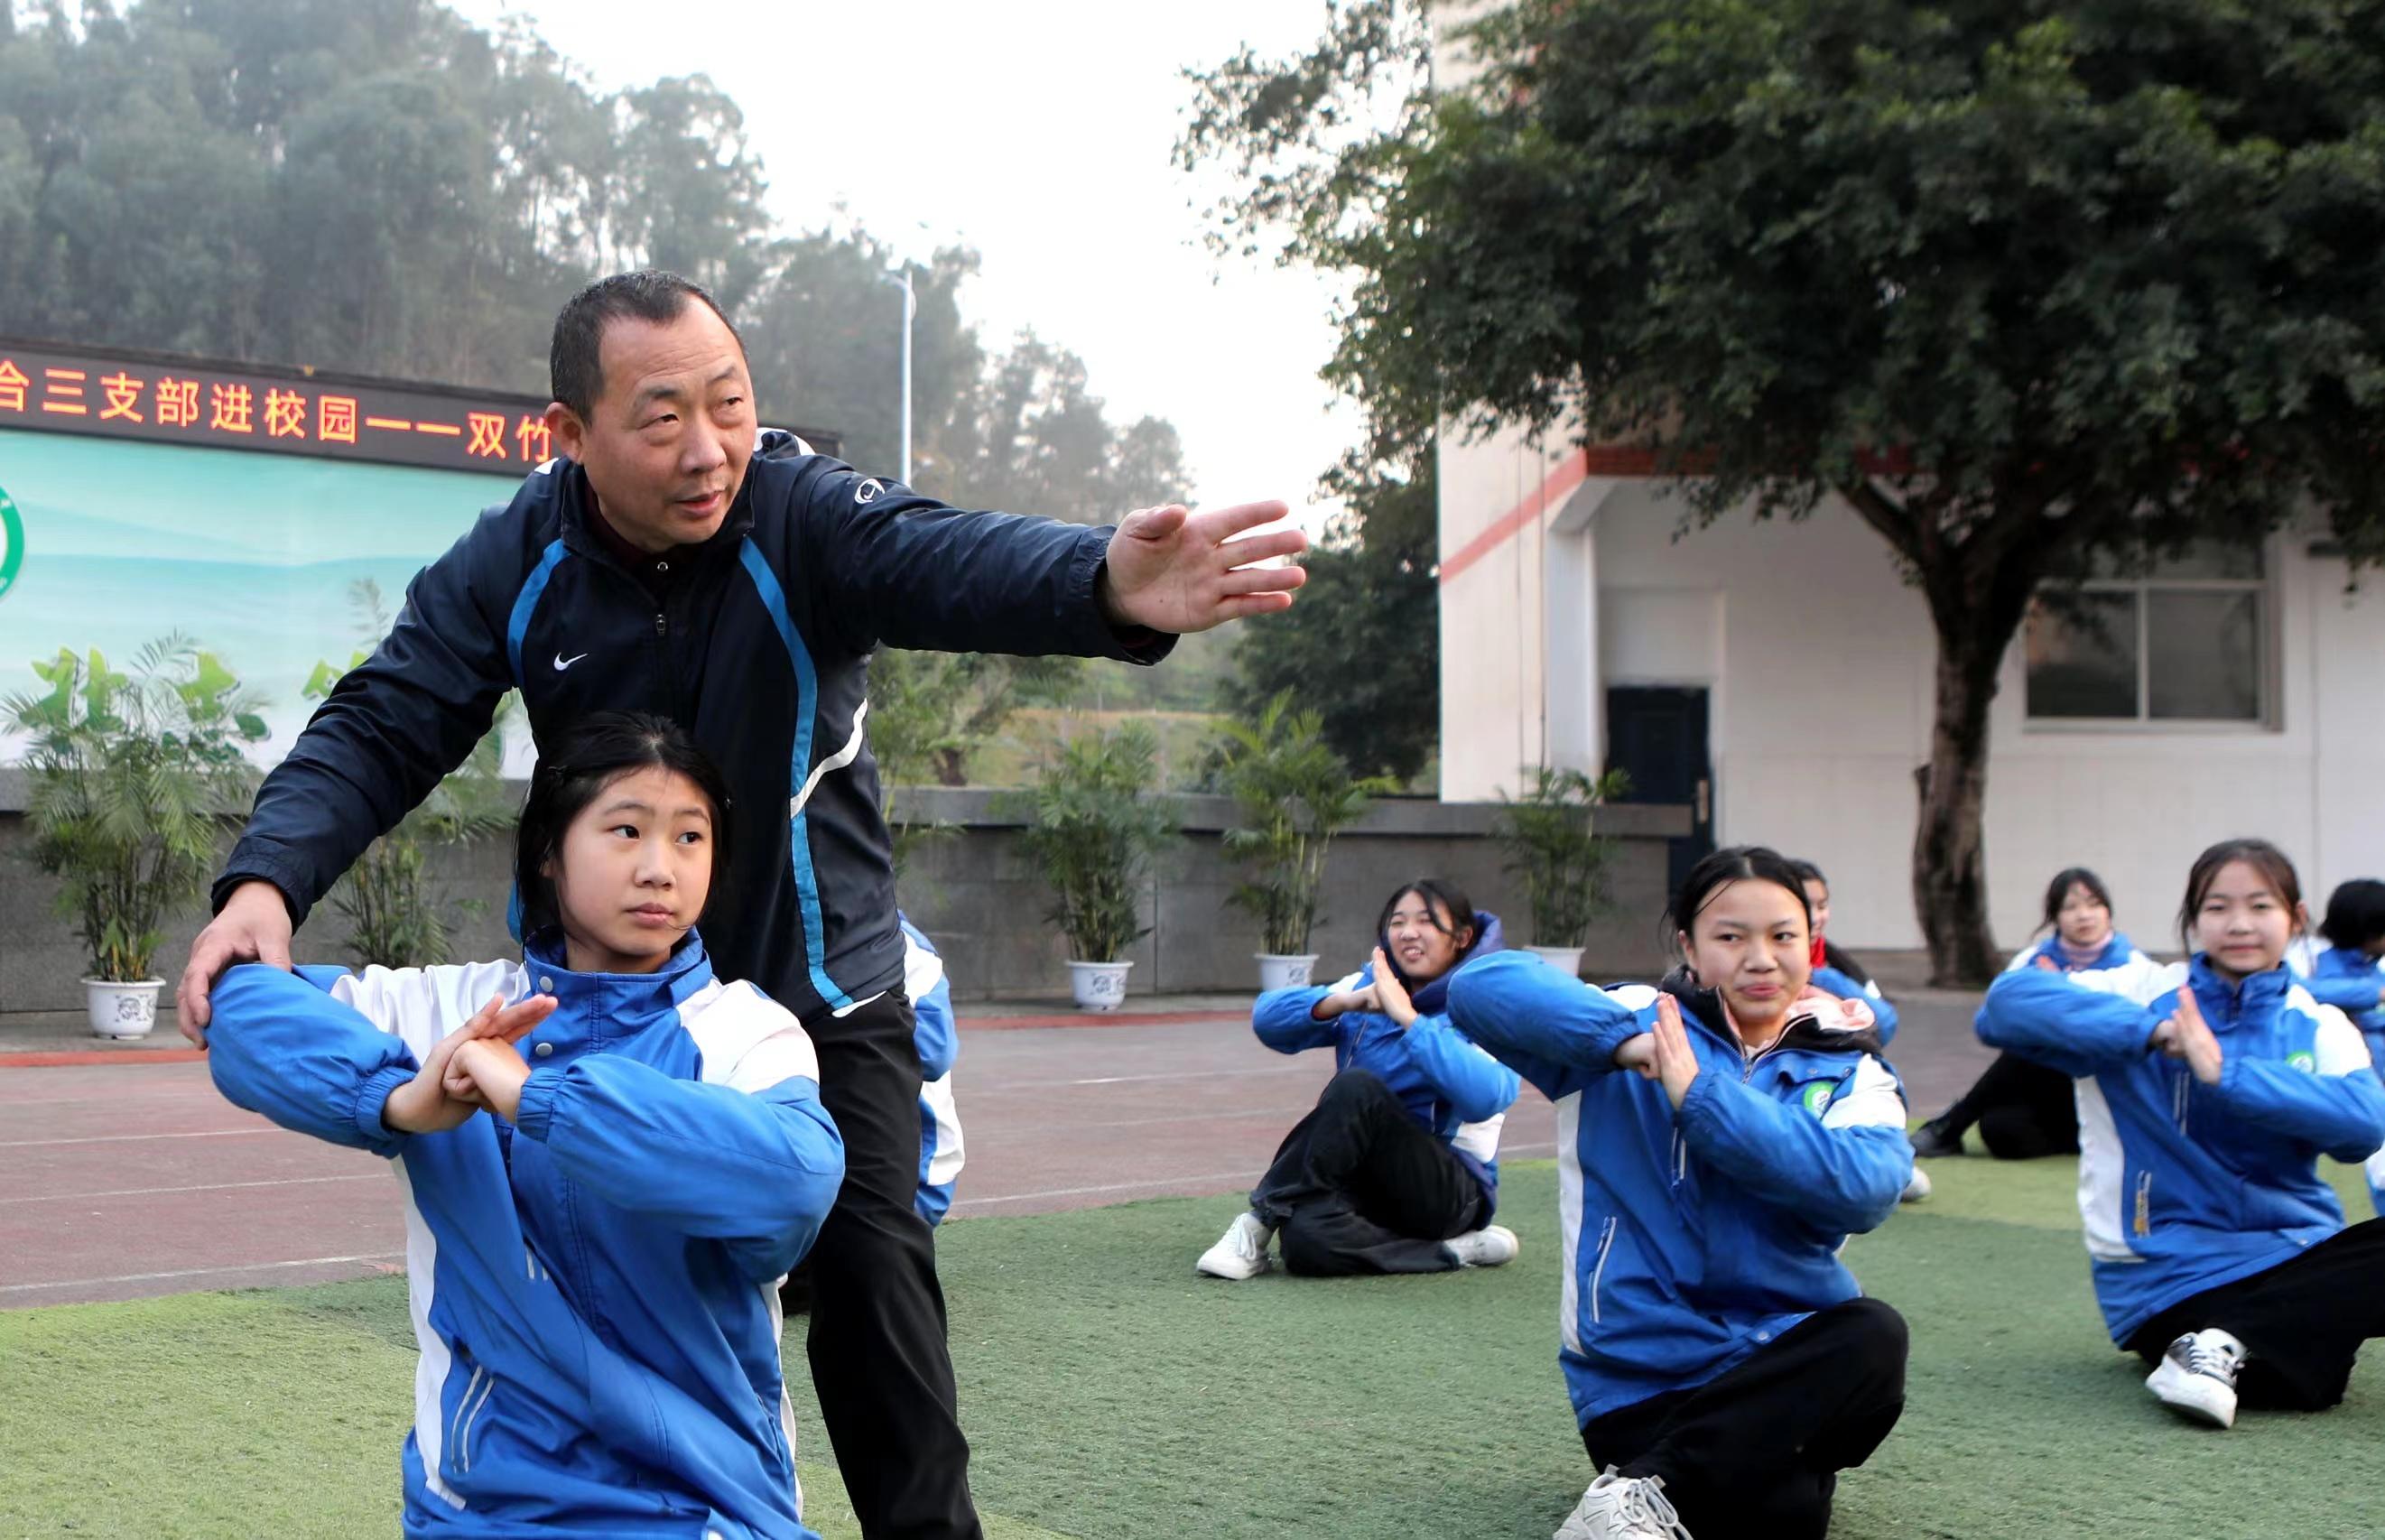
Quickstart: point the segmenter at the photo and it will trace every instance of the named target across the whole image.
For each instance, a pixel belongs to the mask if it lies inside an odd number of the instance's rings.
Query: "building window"
[[[2263,723],[2267,720],[2270,600],[2262,547],[2214,545],[2198,545],[2179,557],[2154,563],[2145,575],[2121,578],[2104,571],[2078,584],[2046,585],[2033,601],[2026,625],[2027,716],[2033,721]]]

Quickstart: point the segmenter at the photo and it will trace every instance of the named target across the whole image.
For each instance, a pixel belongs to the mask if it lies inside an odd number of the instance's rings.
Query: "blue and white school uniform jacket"
[[[2310,970],[2302,976],[2306,987],[2318,1003],[2341,1009],[2366,1037],[2372,1060],[2385,1067],[2385,1008],[2379,1008],[2379,990],[2385,990],[2385,969],[2360,948],[2331,946],[2314,955]]]
[[[1495,1209],[1498,1177],[1496,1151],[1506,1110],[1520,1091],[1518,1076],[1451,1028],[1445,1007],[1449,981],[1470,959],[1499,952],[1505,944],[1497,916],[1479,911],[1474,918],[1475,941],[1448,972],[1410,992],[1417,1020],[1405,1030],[1385,1014],[1351,1010],[1324,1022],[1313,1019],[1314,1006],[1330,994],[1363,988],[1375,978],[1371,962],[1330,986],[1294,987],[1266,992],[1255,1003],[1252,1025],[1261,1043],[1286,1055],[1329,1045],[1335,1050],[1337,1073],[1357,1069],[1373,1073],[1396,1096],[1411,1118],[1447,1145],[1471,1171],[1484,1196],[1483,1221]]]
[[[814,1048],[793,1016],[751,985],[717,980],[701,942],[692,935],[657,974],[573,974],[535,945],[525,966],[503,962],[391,970],[231,969],[215,989],[208,1066],[226,1097],[288,1128],[390,1158],[405,1197],[408,1284],[419,1356],[414,1426],[403,1444],[404,1533],[409,1536],[682,1536],[689,1540],[787,1540],[805,1536],[793,1466],[794,1423],[781,1379],[777,1283],[809,1246],[843,1181],[843,1143],[818,1098]],[[494,995],[513,1000],[550,992],[560,1006],[518,1045],[530,1068],[514,1125],[484,1113],[445,1133],[406,1135],[381,1124],[381,1106],[435,1045]]]
[[[1523,956],[1491,957],[1462,970],[1450,985],[1455,1025],[1512,1066],[1556,1103],[1562,1237],[1561,1366],[1580,1424],[1662,1393],[1703,1384],[1729,1370],[1817,1311],[1862,1294],[1839,1255],[1847,1233],[1872,1230],[1893,1213],[1913,1169],[1904,1097],[1895,1075],[1877,1055],[1877,1036],[1798,1017],[1772,1047],[1748,1058],[1710,994],[1675,992],[1702,1070],[1678,1112],[1660,1083],[1613,1067],[1616,1048],[1655,1024],[1656,991],[1641,985],[1600,991]]]
[[[2049,933],[2016,955],[2007,965],[2005,972],[2036,968],[2039,957],[2049,958],[2062,972],[2103,971],[2124,967],[2148,967],[2153,965],[2124,933],[2115,931],[2098,953],[2084,963],[2073,963],[2055,934]]]
[[[2034,970],[2003,975],[1990,989],[1976,1023],[1981,1040],[2076,1077],[2079,1117],[2079,1202],[2096,1293],[2113,1341],[2122,1344],[2157,1313],[2196,1295],[2278,1266],[2344,1227],[2340,1203],[2315,1169],[2320,1152],[2348,1162],[2368,1159],[2385,1144],[2385,1097],[2359,1033],[2337,1010],[2322,1006],[2281,966],[2230,985],[2198,954],[2190,964],[2142,965],[2064,977]],[[2154,1027],[2173,1014],[2179,989],[2190,986],[2224,1054],[2219,1083],[2202,1085],[2185,1063],[2147,1045]]]
[[[939,1224],[950,1208],[957,1180],[965,1163],[965,1150],[952,1080],[959,1045],[949,982],[934,945],[905,916],[897,916],[906,945],[905,986],[915,1012],[915,1046],[922,1067],[923,1081],[919,1105],[922,1134],[915,1208],[931,1227]]]
[[[2385,987],[2385,967],[2358,948],[2330,947],[2312,954],[2309,971],[2302,975],[2305,987],[2321,1005],[2336,1008],[2363,1033],[2373,1068],[2385,1079],[2385,1008],[2379,1008],[2379,992]],[[2385,1149],[2366,1161],[2366,1178],[2375,1212],[2385,1217]]]

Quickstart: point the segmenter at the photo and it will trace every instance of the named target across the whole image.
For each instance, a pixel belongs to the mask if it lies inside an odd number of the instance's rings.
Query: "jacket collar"
[[[524,964],[532,991],[554,995],[560,1003],[556,1020],[568,1014],[582,1024],[592,1042],[626,1037],[668,1014],[714,980],[713,967],[699,935],[691,931],[659,970],[650,974],[622,974],[572,971],[564,965],[564,944],[559,931],[546,930],[536,934],[525,947]]]
[[[1794,1048],[1824,1052],[1859,1052],[1879,1055],[1884,1051],[1875,1028],[1854,1031],[1825,1025],[1816,1015],[1793,1014],[1786,1028],[1766,1052]],[[1660,982],[1659,990],[1675,997],[1684,1012],[1717,1037],[1743,1054],[1746,1048],[1728,1015],[1718,992],[1694,983],[1685,968],[1677,967]]]
[[[615,553],[614,545],[621,539],[615,531],[609,539],[596,528],[601,517],[584,470],[576,461],[558,457],[554,471],[562,538],[567,548],[581,556],[630,570]],[[763,456],[757,451],[718,531],[699,545],[674,548],[693,552],[693,559],[706,560],[734,550],[754,526],[753,502],[755,464]]]
[[[2042,955],[2048,956],[2066,971],[2097,970],[2118,966],[2134,948],[2125,934],[2115,930],[2092,958],[2084,963],[2073,963],[2070,952],[2057,933],[2047,937],[2041,948]]]
[[[2289,969],[2281,965],[2232,983],[2219,975],[2210,963],[2205,953],[2197,952],[2190,963],[2189,982],[2214,1032],[2226,1032],[2246,1020],[2261,1020],[2274,1018],[2282,1008],[2287,992],[2295,983]]]

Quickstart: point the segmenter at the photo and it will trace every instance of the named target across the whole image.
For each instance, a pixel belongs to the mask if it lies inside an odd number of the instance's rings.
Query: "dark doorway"
[[[1607,769],[1626,771],[1631,783],[1622,801],[1688,807],[1693,818],[1691,833],[1670,840],[1668,891],[1677,889],[1692,866],[1714,849],[1712,773],[1708,740],[1708,691],[1704,688],[1617,686],[1605,691]]]

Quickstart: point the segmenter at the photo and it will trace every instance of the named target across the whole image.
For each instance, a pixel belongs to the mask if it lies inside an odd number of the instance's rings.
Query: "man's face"
[[[677,318],[664,324],[620,318],[606,326],[600,350],[604,387],[585,420],[561,403],[551,404],[546,414],[558,448],[584,469],[606,520],[631,544],[649,552],[705,541],[718,530],[744,476],[757,434],[750,379],[743,351],[730,331],[708,307],[692,299]]]

